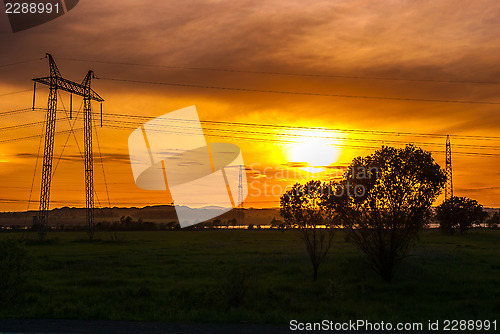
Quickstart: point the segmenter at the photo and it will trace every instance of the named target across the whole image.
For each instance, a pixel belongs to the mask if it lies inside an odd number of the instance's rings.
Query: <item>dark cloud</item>
[[[301,2],[239,1],[235,2],[211,1],[170,2],[136,1],[103,1],[96,3],[81,3],[68,15],[35,29],[16,34],[7,31],[2,34],[2,45],[10,45],[0,57],[2,63],[20,58],[40,57],[48,50],[55,55],[63,73],[74,80],[81,80],[90,65],[98,76],[153,81],[228,87],[367,96],[424,98],[429,99],[498,101],[496,85],[416,82],[244,74],[240,73],[170,69],[144,66],[128,66],[68,61],[63,58],[195,67],[226,68],[261,71],[427,79],[496,81],[500,72],[500,43],[496,42],[499,29],[494,20],[500,15],[499,5],[495,2],[458,6],[456,2],[406,1],[388,4],[375,1],[354,1],[310,4],[306,6]],[[464,107],[446,103],[404,102],[351,98],[323,98],[280,94],[237,92],[210,89],[147,85],[100,81],[96,84],[105,92],[152,94],[174,97],[194,98],[201,97],[234,105],[245,104],[245,112],[259,114],[267,109],[285,108],[294,114],[307,107],[314,117],[353,123],[365,123],[383,117],[387,123],[397,122],[403,117],[456,117]],[[39,75],[46,75],[46,64],[37,63],[22,69],[8,70],[0,80],[9,85],[29,86],[28,79],[38,71]],[[357,110],[348,117],[338,110]]]
[[[116,162],[130,164],[130,158],[128,154],[110,153],[103,153],[102,158],[103,162]],[[82,162],[82,156],[77,154],[65,154],[61,156],[57,155],[54,155],[54,159],[57,160],[67,161],[74,162]],[[19,158],[28,159],[37,158],[43,158],[43,155],[39,156],[34,153],[17,153],[15,156]],[[102,157],[98,154],[94,154],[94,158],[96,162],[100,162]]]

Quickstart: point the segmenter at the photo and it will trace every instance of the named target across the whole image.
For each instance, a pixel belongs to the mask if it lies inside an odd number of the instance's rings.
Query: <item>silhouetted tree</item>
[[[313,279],[317,280],[319,267],[325,258],[332,244],[334,232],[331,218],[328,211],[323,208],[320,204],[322,197],[323,186],[320,181],[311,181],[303,185],[297,183],[280,198],[280,213],[284,220],[287,226],[298,229],[307,249],[313,268]],[[325,228],[319,227],[324,224]]]
[[[221,226],[221,220],[219,219],[215,219],[213,222],[213,226],[217,228],[220,228]]]
[[[391,281],[399,264],[407,254],[412,242],[430,215],[431,205],[440,193],[446,181],[445,174],[429,153],[412,145],[408,145],[404,148],[398,149],[384,146],[371,155],[354,159],[341,182],[332,182],[325,193],[322,205],[337,213],[351,240],[367,255],[375,270],[387,281]]]
[[[131,226],[133,222],[133,218],[130,216],[124,217],[126,216],[122,216],[120,219],[120,223],[121,223],[123,228],[127,228]]]
[[[487,213],[483,211],[483,206],[476,201],[466,197],[458,197],[454,196],[440,204],[436,209],[436,217],[440,223],[440,227],[444,233],[452,235],[457,228],[461,234],[466,234],[470,228],[472,228],[473,224],[482,224],[486,219]]]
[[[491,228],[498,228],[498,227],[500,224],[500,210],[497,212],[496,212],[489,218],[488,223],[488,227]]]
[[[270,223],[270,228],[277,228],[279,229],[280,227],[284,227],[283,225],[283,221],[279,220],[274,217],[273,218]]]

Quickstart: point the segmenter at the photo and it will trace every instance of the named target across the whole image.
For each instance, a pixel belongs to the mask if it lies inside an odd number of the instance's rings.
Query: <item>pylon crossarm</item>
[[[41,182],[39,214],[38,215],[39,230],[38,231],[41,238],[44,238],[48,221],[48,217],[50,197],[50,191],[52,172],[52,164],[54,144],[55,127],[57,106],[57,86],[51,85],[49,90],[47,114],[45,125],[45,140]]]
[[[55,84],[58,89],[65,91],[84,97],[86,96],[86,86],[82,84],[74,82],[64,78],[58,77],[53,78],[49,77],[42,77],[33,79],[33,81],[46,85],[50,86],[51,84]],[[105,101],[92,89],[90,89],[90,96],[89,94],[90,99],[96,101],[101,102]],[[51,79],[55,81],[55,83],[51,83]]]

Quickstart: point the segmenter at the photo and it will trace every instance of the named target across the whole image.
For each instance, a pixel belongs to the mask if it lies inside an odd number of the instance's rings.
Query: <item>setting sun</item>
[[[296,144],[292,144],[289,149],[289,161],[297,163],[302,163],[306,166],[300,168],[306,171],[313,173],[322,172],[326,166],[328,166],[338,161],[342,152],[342,148],[339,146],[340,142],[336,135],[328,134],[322,131],[303,131],[294,134],[299,138]]]

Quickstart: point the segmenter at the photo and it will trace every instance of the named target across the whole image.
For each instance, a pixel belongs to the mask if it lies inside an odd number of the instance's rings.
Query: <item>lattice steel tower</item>
[[[447,135],[446,144],[446,171],[445,169],[447,179],[445,187],[445,200],[447,200],[453,197],[453,183],[452,162],[452,158],[451,143],[449,135]]]
[[[50,190],[52,175],[52,166],[57,106],[58,89],[83,97],[84,105],[84,139],[85,161],[85,182],[86,204],[86,220],[89,238],[93,239],[94,217],[94,194],[93,171],[92,128],[92,115],[91,100],[101,102],[105,101],[91,88],[91,80],[94,76],[92,71],[89,70],[82,83],[73,82],[62,77],[53,58],[50,54],[45,54],[49,61],[50,77],[33,78],[35,90],[37,82],[49,86],[48,105],[45,126],[45,139],[41,184],[40,201],[38,218],[40,238],[44,238],[47,229],[50,197]],[[101,109],[101,120],[102,118],[102,107]]]

